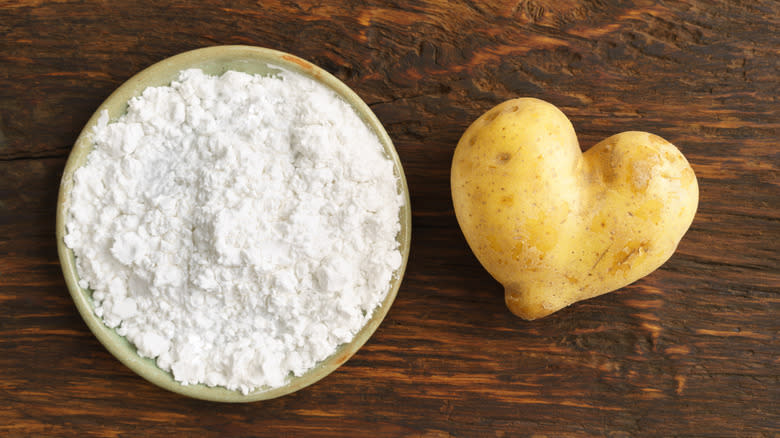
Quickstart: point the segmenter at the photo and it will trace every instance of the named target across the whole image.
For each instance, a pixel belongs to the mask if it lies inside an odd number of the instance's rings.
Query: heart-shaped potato
[[[624,132],[605,139],[582,154],[573,127],[565,115],[552,104],[534,98],[521,98],[504,102],[482,115],[465,131],[456,148],[451,169],[451,189],[457,219],[470,247],[487,271],[504,286],[506,304],[513,313],[529,321],[548,315],[575,302],[613,291],[649,274],[669,259],[692,222],[698,203],[698,184],[693,171],[685,158],[674,145],[655,135],[643,132]]]

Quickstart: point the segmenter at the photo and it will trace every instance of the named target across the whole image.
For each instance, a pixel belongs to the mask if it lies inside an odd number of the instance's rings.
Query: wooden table
[[[190,1],[159,5],[157,1],[103,2],[89,1],[0,1],[0,387],[0,435],[199,436],[780,436],[779,329],[780,135],[780,4],[770,0],[648,2],[523,0],[519,1],[466,0],[307,2]],[[181,51],[219,44],[248,44],[288,51],[320,65],[352,87],[374,110],[394,140],[409,179],[413,208],[413,244],[406,277],[392,310],[372,339],[344,367],[308,389],[273,401],[233,405],[188,399],[150,385],[114,359],[87,330],[67,292],[57,259],[54,226],[58,181],[74,139],[93,111],[117,86],[144,67]],[[458,137],[476,116],[503,100],[520,96],[536,96],[558,105],[573,121],[584,149],[610,134],[633,129],[657,133],[680,147],[700,178],[701,199],[698,215],[675,255],[658,271],[628,287],[530,323],[512,316],[504,306],[502,288],[485,272],[469,250],[455,220],[449,192],[449,165]]]

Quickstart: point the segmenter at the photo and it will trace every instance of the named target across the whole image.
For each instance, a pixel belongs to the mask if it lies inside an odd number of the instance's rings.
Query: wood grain
[[[779,139],[780,4],[770,0],[627,2],[613,0],[427,1],[264,2],[234,1],[117,2],[45,1],[0,1],[0,417],[0,435],[19,436],[525,436],[780,436],[780,314],[780,218]],[[314,62],[342,79],[370,104],[394,140],[409,180],[414,214],[413,246],[406,278],[389,316],[368,344],[335,373],[310,388],[276,400],[245,405],[221,405],[183,398],[147,383],[116,361],[89,332],[69,298],[58,264],[54,234],[55,205],[59,179],[72,143],[95,108],[123,81],[150,64],[185,50],[219,44],[249,44],[284,50]],[[455,221],[449,194],[449,165],[458,137],[480,113],[507,98],[535,96],[557,104],[572,119],[584,150],[610,134],[633,129],[655,132],[680,147],[699,177],[701,200],[698,215],[674,257],[654,274],[617,292],[579,304],[530,324],[506,311],[502,291],[472,256]]]

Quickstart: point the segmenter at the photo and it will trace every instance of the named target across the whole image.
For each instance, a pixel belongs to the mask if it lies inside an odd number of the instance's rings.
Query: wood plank
[[[143,436],[147,435],[266,436],[533,436],[777,436],[780,432],[780,326],[777,321],[780,304],[780,164],[778,102],[780,60],[780,3],[769,1],[623,3],[612,0],[564,2],[545,0],[498,1],[276,2],[116,2],[39,0],[0,3],[0,223],[0,434],[8,436]],[[343,80],[368,102],[390,133],[405,167],[413,202],[413,245],[405,281],[387,318],[368,344],[340,369],[312,387],[280,399],[245,405],[223,405],[184,398],[150,385],[114,359],[89,332],[68,295],[57,260],[54,221],[59,178],[72,143],[95,108],[123,81],[155,62],[182,51],[217,44],[249,44],[285,50],[315,62]],[[531,324],[517,319],[504,307],[503,292],[472,256],[454,218],[449,189],[449,167],[454,147],[465,128],[484,111],[503,100],[520,96],[536,96],[558,105],[571,118],[584,149],[617,132],[634,129],[655,132],[679,146],[700,178],[701,199],[698,215],[673,258],[655,273],[617,292],[581,303]]]

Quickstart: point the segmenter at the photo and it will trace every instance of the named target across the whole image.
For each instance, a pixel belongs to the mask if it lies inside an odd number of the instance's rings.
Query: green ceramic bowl
[[[165,389],[198,399],[226,402],[247,402],[274,398],[294,392],[320,380],[344,363],[364,344],[377,328],[391,307],[401,283],[409,253],[411,233],[411,216],[408,189],[400,160],[388,135],[377,118],[366,104],[346,85],[324,70],[293,55],[268,49],[248,46],[217,46],[186,52],[161,61],[137,74],[119,87],[97,110],[84,127],[77,140],[66,164],[60,187],[57,209],[56,234],[59,257],[68,289],[82,317],[100,342],[121,362],[147,380]],[[173,379],[171,374],[157,367],[153,360],[139,357],[134,346],[107,326],[94,314],[91,291],[79,287],[74,254],[64,243],[66,209],[73,183],[72,178],[75,170],[84,164],[92,146],[87,135],[95,126],[102,111],[107,110],[111,120],[115,120],[126,111],[128,101],[148,87],[168,85],[177,77],[180,71],[191,68],[199,68],[210,74],[220,74],[229,70],[268,75],[278,71],[277,66],[310,77],[332,89],[351,105],[378,137],[387,155],[394,162],[395,170],[405,200],[400,213],[401,231],[398,238],[403,258],[402,265],[394,275],[388,295],[372,317],[351,342],[340,346],[336,352],[300,377],[291,377],[287,384],[281,387],[260,389],[246,395],[220,387],[210,387],[203,385],[183,385]]]

